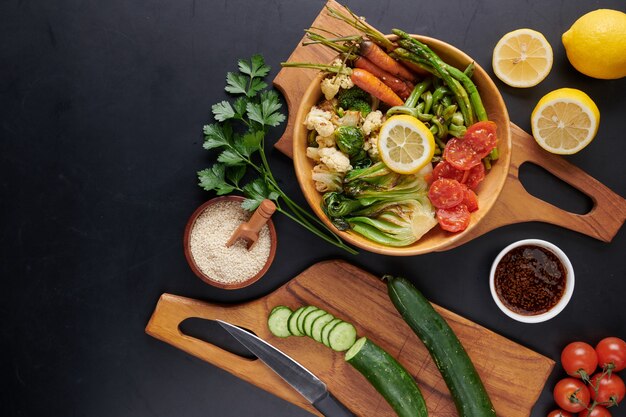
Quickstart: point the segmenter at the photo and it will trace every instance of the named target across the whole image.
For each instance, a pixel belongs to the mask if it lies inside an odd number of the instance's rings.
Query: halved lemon
[[[431,161],[434,154],[435,144],[433,135],[425,124],[413,117],[408,115],[397,115],[391,117],[384,122],[380,130],[378,142],[378,146],[379,154],[382,160],[389,168],[395,172],[403,174],[411,174],[417,172]]]
[[[533,111],[531,117],[532,132],[535,139],[540,146],[550,152],[563,155],[574,154],[588,145],[596,135],[600,119],[600,114],[597,106],[587,94],[577,89],[563,88],[551,92],[542,97]]]
[[[510,86],[523,88],[535,86],[546,78],[551,69],[553,62],[553,52],[549,43],[541,33],[527,28],[523,28],[505,34],[497,43],[493,52],[492,64],[495,75],[502,81]]]

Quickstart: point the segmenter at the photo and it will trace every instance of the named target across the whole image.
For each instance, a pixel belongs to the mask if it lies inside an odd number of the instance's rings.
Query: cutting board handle
[[[188,318],[198,318],[210,320],[222,320],[248,329],[257,328],[259,323],[250,312],[249,308],[245,310],[247,304],[228,306],[217,305],[170,294],[163,294],[160,298],[153,314],[146,328],[146,332],[156,338],[171,344],[191,354],[207,361],[230,372],[243,370],[256,374],[266,368],[259,361],[245,358],[220,348],[212,344],[187,335],[181,332],[179,328],[180,324]]]
[[[620,229],[626,219],[626,200],[576,166],[570,163],[563,157],[549,153],[536,145],[534,138],[516,125],[511,124],[512,136],[512,158],[508,177],[501,194],[494,207],[494,213],[489,214],[488,228],[492,230],[503,225],[532,221],[539,221],[555,224],[587,235],[609,243]],[[519,179],[519,168],[526,162],[534,163],[588,196],[593,201],[593,207],[588,213],[580,214],[572,213],[555,206],[528,193]]]
[[[308,402],[275,373],[258,360],[245,358],[204,341],[187,335],[181,332],[179,327],[182,322],[189,318],[199,318],[209,320],[222,320],[249,330],[254,330],[259,337],[267,339],[269,333],[265,321],[268,307],[265,298],[246,303],[234,305],[220,305],[165,293],[160,297],[156,307],[145,329],[146,333],[216,366],[269,392],[274,392],[280,397],[307,410],[315,415],[321,416]]]

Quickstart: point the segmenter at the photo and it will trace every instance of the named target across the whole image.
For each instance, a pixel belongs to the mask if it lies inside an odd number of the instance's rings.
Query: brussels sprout
[[[351,157],[356,156],[359,152],[363,150],[364,138],[362,131],[358,127],[348,126],[339,126],[335,132],[335,138],[337,145],[341,151]]]

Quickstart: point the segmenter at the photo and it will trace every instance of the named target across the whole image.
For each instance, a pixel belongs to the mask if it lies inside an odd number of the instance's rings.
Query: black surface
[[[274,264],[263,279],[249,288],[230,292],[209,287],[195,277],[185,262],[181,242],[185,222],[195,208],[212,196],[197,187],[195,172],[208,164],[208,153],[202,149],[201,126],[209,121],[211,105],[224,98],[224,74],[236,68],[236,59],[262,52],[276,75],[279,62],[286,59],[323,4],[319,1],[83,0],[31,1],[6,0],[0,3],[0,207],[2,246],[0,261],[3,295],[0,307],[3,374],[0,401],[2,416],[307,416],[306,412],[144,334],[144,328],[160,293],[167,292],[213,301],[238,302],[265,295],[316,261],[342,257],[377,274],[390,273],[410,277],[429,299],[556,360],[563,345],[578,338],[593,343],[610,334],[626,338],[625,229],[608,244],[551,225],[532,223],[504,227],[451,251],[408,258],[396,258],[367,254],[349,256],[311,236],[282,216],[274,217],[280,241]],[[504,32],[527,26],[543,32],[554,48],[554,66],[548,78],[536,88],[517,90],[498,83],[514,123],[529,131],[530,111],[543,93],[566,86],[584,89],[599,105],[603,117],[596,141],[569,160],[617,192],[626,197],[624,118],[626,111],[626,79],[600,82],[577,73],[568,63],[559,37],[579,15],[597,8],[625,9],[623,0],[583,1],[392,1],[346,2],[384,32],[394,27],[439,38],[461,48],[491,72],[491,51]],[[504,317],[490,298],[487,281],[491,261],[504,246],[521,238],[541,238],[559,245],[573,261],[577,280],[573,300],[557,318],[542,324],[525,325]],[[540,168],[524,167],[521,176],[531,192],[576,212],[585,212],[590,203],[575,192],[563,191],[562,182],[548,179]],[[303,201],[289,159],[272,149],[269,161],[288,193]],[[531,416],[542,417],[554,406],[549,392],[563,372],[557,366]],[[276,141],[283,127],[273,130],[269,140]],[[626,416],[623,405],[613,416]]]

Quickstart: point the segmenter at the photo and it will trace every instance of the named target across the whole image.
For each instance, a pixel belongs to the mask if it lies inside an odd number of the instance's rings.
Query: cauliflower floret
[[[343,89],[348,89],[353,88],[354,84],[351,79],[350,75],[346,74],[338,74],[334,77],[339,86]],[[340,59],[338,58],[333,61],[332,65],[335,66],[341,66],[345,67],[345,63]]]
[[[331,136],[334,131],[334,126],[331,121],[332,113],[328,111],[324,111],[320,109],[315,106],[313,106],[310,111],[307,115],[305,119],[304,123],[309,130],[316,130],[319,135],[324,137]]]
[[[339,73],[331,77],[328,77],[322,80],[321,85],[321,90],[327,100],[332,100],[338,92],[340,88],[347,89],[353,88],[354,84],[351,79],[350,75],[343,73]],[[335,59],[332,64],[332,66],[345,68],[345,64],[339,59]]]
[[[324,164],[330,169],[337,172],[344,173],[352,169],[349,158],[342,152],[335,148],[321,148],[317,151],[320,158],[320,161]]]
[[[319,147],[321,148],[334,147],[336,143],[334,135],[335,134],[328,136],[319,136],[319,134],[316,138],[316,141]]]
[[[337,120],[337,124],[340,126],[349,126],[358,127],[362,120],[361,113],[358,111],[348,110],[350,111],[346,111],[343,117]]]
[[[317,165],[313,169],[312,174],[312,178],[315,183],[316,190],[319,192],[340,191],[342,187],[343,174],[332,170],[327,166],[322,163]]]
[[[368,114],[363,124],[362,129],[366,135],[370,135],[373,132],[379,130],[383,123],[383,115],[381,111],[377,110]]]
[[[321,83],[321,90],[327,100],[333,99],[338,92],[340,88],[340,82],[337,81],[336,76],[331,77],[323,79]]]
[[[368,154],[373,161],[379,161],[380,159],[378,148],[378,134],[372,134],[364,147],[364,148],[368,153]],[[365,149],[366,147],[367,145],[367,149]]]
[[[307,147],[306,152],[306,156],[311,159],[319,162],[320,158],[319,152],[319,148],[315,147]]]

